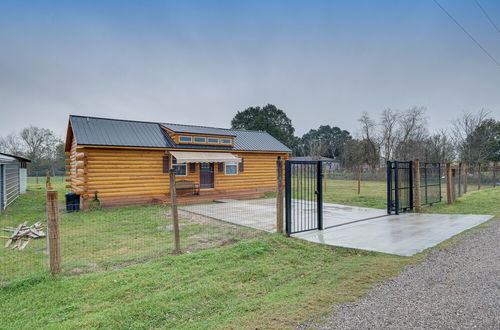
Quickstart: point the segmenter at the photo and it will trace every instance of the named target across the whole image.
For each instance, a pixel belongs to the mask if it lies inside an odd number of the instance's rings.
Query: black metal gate
[[[285,208],[286,230],[287,236],[295,233],[319,229],[323,229],[322,208],[322,165],[321,161],[286,161],[285,166]]]
[[[387,210],[388,214],[398,214],[401,212],[405,212],[413,209],[413,167],[411,161],[387,161]]]
[[[441,202],[442,197],[441,194],[441,167],[440,163],[422,163],[420,167],[420,175],[421,197],[421,205],[432,205],[435,203]]]

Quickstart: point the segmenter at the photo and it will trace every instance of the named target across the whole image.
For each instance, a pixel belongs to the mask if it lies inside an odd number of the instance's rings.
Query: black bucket
[[[80,196],[73,192],[70,192],[65,194],[66,202],[66,208],[67,212],[72,212],[79,211],[80,209]]]

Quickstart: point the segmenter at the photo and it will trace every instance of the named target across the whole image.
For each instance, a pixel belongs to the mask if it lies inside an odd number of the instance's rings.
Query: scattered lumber
[[[14,233],[10,237],[6,236],[0,236],[2,238],[7,238],[8,240],[3,247],[8,248],[13,243],[12,249],[16,249],[23,250],[28,244],[31,240],[39,238],[46,237],[46,233],[44,231],[45,227],[39,222],[37,222],[31,226],[27,226],[27,221],[20,224],[16,227],[4,227],[2,231]]]

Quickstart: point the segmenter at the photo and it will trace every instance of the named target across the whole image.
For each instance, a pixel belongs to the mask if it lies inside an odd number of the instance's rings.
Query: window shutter
[[[223,162],[219,162],[218,165],[218,172],[224,172],[224,164]]]
[[[244,158],[241,158],[241,162],[239,162],[239,172],[244,172]]]
[[[163,156],[163,173],[168,173],[170,168],[169,163],[169,156]]]
[[[190,173],[192,174],[196,173],[196,163],[190,163],[189,166],[190,164],[189,169]]]

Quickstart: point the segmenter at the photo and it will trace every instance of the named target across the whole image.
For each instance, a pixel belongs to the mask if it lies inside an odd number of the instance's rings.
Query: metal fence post
[[[176,195],[175,169],[170,169],[169,171],[170,185],[171,205],[173,221],[174,237],[175,244],[174,253],[180,253],[181,249],[180,244],[180,235],[179,230],[178,213]]]
[[[413,166],[414,172],[414,184],[415,204],[415,208],[416,212],[421,212],[421,197],[420,176],[420,163],[419,159],[415,159],[414,162]]]
[[[408,163],[409,189],[409,206],[410,210],[413,210],[414,206],[414,190],[413,163],[414,162],[410,161]]]
[[[286,160],[285,163],[285,218],[286,232],[289,237],[291,233],[291,208],[292,202],[291,181],[292,177],[291,172],[291,165],[289,160]]]
[[[57,191],[53,190],[48,190],[46,194],[47,198],[47,206],[48,236],[49,260],[50,270],[52,274],[57,274],[61,273],[61,262],[59,234],[59,220],[58,199],[58,195]]]
[[[399,168],[398,163],[396,160],[394,163],[394,178],[395,184],[394,182],[395,194],[395,214],[398,215],[399,213],[399,172],[398,174]]]
[[[322,162],[318,160],[317,165],[317,199],[318,225],[318,229],[321,230],[323,229],[323,198],[322,181],[323,177],[322,168]]]
[[[392,172],[391,167],[392,169],[392,163],[389,161],[388,160],[386,164],[387,178],[387,213],[390,214],[392,213]]]
[[[283,233],[283,162],[280,157],[278,157],[277,164],[277,186],[276,205],[277,209],[276,228],[277,233]]]

